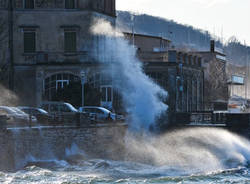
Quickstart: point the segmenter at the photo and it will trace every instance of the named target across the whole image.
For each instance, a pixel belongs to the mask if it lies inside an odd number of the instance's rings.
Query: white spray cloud
[[[210,172],[234,168],[247,165],[250,160],[250,142],[246,139],[231,133],[229,131],[215,128],[191,128],[189,129],[177,130],[160,136],[154,137],[146,135],[146,136],[131,135],[126,137],[126,145],[127,159],[130,161],[136,161],[140,163],[144,163],[173,169],[177,171],[185,171],[188,173]]]
[[[0,106],[14,106],[18,105],[19,101],[19,100],[16,94],[13,92],[7,89],[7,88],[0,84],[0,94],[1,92],[0,99]]]
[[[151,79],[147,77],[143,71],[141,62],[137,59],[136,54],[136,49],[125,40],[122,33],[114,29],[111,24],[103,20],[98,19],[100,20],[96,20],[92,28],[92,32],[98,39],[97,45],[94,46],[95,53],[94,56],[98,61],[105,63],[112,63],[112,67],[109,67],[108,75],[112,75],[113,81],[113,87],[118,90],[121,94],[125,107],[127,111],[132,116],[131,125],[133,128],[140,129],[140,128],[149,129],[150,126],[153,125],[157,117],[163,112],[167,110],[167,106],[162,102],[159,96],[163,97],[163,98],[167,96],[167,92],[165,91],[155,83]]]

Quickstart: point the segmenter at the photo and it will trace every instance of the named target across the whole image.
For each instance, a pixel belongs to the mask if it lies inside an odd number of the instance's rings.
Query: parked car
[[[74,107],[71,104],[63,102],[57,102],[47,101],[42,103],[41,108],[45,110],[53,116],[55,120],[65,122],[70,122],[75,121],[78,116],[80,112]]]
[[[36,117],[32,116],[29,115],[19,109],[15,107],[0,106],[0,114],[2,115],[6,115],[8,120],[8,123],[14,123],[18,125],[30,125],[30,123],[34,124],[38,122],[37,121]]]
[[[28,114],[37,118],[38,122],[43,123],[47,123],[52,121],[53,119],[53,117],[46,111],[40,108],[30,107],[18,107],[19,109]]]
[[[99,120],[124,120],[124,117],[121,115],[117,115],[114,113],[113,113],[107,109],[103,107],[91,106],[83,106],[85,107],[80,107],[79,110],[80,112],[84,112],[89,113],[90,117],[94,117],[94,119]]]

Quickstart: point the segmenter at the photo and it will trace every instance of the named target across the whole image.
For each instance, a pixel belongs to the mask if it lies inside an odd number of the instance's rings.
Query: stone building
[[[23,105],[38,105],[44,100],[64,100],[58,99],[57,92],[62,89],[71,84],[77,84],[78,88],[81,86],[80,81],[81,74],[85,73],[85,78],[92,79],[96,79],[90,83],[92,85],[96,84],[101,91],[101,96],[103,105],[110,105],[112,99],[111,95],[112,89],[109,82],[105,81],[100,77],[103,66],[97,63],[91,56],[91,50],[97,41],[90,31],[90,27],[95,19],[102,18],[114,25],[116,16],[115,4],[115,0],[0,0],[0,9],[1,19],[7,23],[5,29],[8,31],[6,43],[7,47],[1,51],[9,55],[0,61],[0,66],[2,69],[9,68],[0,73],[8,75],[9,85],[18,95]]]
[[[205,75],[204,81],[205,79],[204,86],[204,98],[205,110],[227,110],[228,96],[228,88],[227,79],[226,68],[227,62],[226,55],[220,50],[215,47],[215,43],[212,39],[211,44],[211,46],[210,51],[200,52],[193,52],[193,53],[198,55],[204,59],[204,62],[202,62],[202,67],[204,67],[204,77]]]
[[[139,59],[143,62],[144,66],[145,73],[153,79],[157,83],[169,92],[169,97],[167,103],[169,107],[170,112],[188,112],[203,111],[203,99],[204,75],[202,65],[202,58],[197,54],[174,50],[170,48],[170,41],[161,37],[129,33],[125,33],[125,37],[133,44],[137,47],[137,54]]]

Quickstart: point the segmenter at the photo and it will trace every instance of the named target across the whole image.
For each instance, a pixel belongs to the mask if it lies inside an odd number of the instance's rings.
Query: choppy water
[[[98,159],[91,159],[86,155],[83,150],[79,150],[74,143],[71,149],[65,150],[68,156],[67,161],[51,160],[41,160],[32,158],[26,167],[14,173],[0,172],[0,183],[27,184],[41,183],[42,184],[84,184],[90,183],[103,184],[118,183],[125,184],[129,183],[133,184],[148,183],[205,183],[234,184],[238,183],[243,184],[250,184],[250,141],[224,130],[218,129],[213,129],[199,128],[193,129],[180,130],[156,137],[152,137],[143,135],[138,136],[127,135],[126,140],[126,146],[127,153],[123,161],[117,161]]]
[[[158,167],[143,164],[128,162],[122,162],[102,160],[90,160],[86,161],[83,161],[73,165],[68,164],[64,161],[58,162],[49,162],[35,165],[26,167],[26,168],[15,173],[0,173],[0,182],[5,184],[10,183],[17,184],[39,183],[44,184],[80,184],[95,183],[100,184],[119,183],[123,184],[132,183],[140,184],[138,183],[219,183],[224,184],[226,183],[231,184],[241,183],[246,184],[250,183],[250,169],[246,167],[241,167],[224,170],[219,170],[207,173],[191,173],[182,169],[170,168],[166,166]]]

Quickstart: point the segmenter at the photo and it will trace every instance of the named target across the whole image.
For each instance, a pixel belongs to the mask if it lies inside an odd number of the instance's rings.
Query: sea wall
[[[48,160],[52,159],[63,160],[72,154],[77,154],[76,151],[83,156],[94,158],[107,158],[116,160],[118,156],[120,157],[123,152],[123,143],[127,128],[125,124],[100,124],[98,125],[91,125],[87,127],[54,127],[32,128],[9,129],[5,130],[0,130],[0,170],[15,170],[24,167],[28,162],[32,162],[34,159],[39,160]]]

